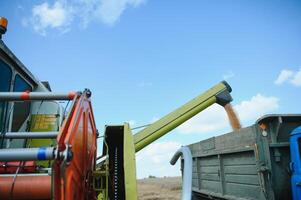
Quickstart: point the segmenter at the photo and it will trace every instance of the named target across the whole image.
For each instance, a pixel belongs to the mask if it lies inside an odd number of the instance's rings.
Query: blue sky
[[[133,127],[150,123],[166,114],[225,78],[232,86],[233,104],[239,115],[244,126],[252,125],[259,116],[269,113],[300,113],[301,63],[301,2],[289,0],[285,1],[245,1],[233,0],[217,1],[213,0],[169,1],[141,0],[122,0],[26,1],[6,1],[1,2],[0,15],[7,17],[9,21],[8,30],[3,39],[24,64],[41,80],[48,80],[51,84],[53,91],[81,90],[89,87],[93,93],[93,105],[98,129],[102,131],[105,124],[119,124],[126,121],[131,123]],[[231,131],[224,112],[220,107],[214,106],[191,120],[137,155],[138,177],[144,177],[149,175],[164,176],[180,175],[179,166],[175,167],[170,166],[168,161],[175,150],[181,145],[189,144],[216,135]]]

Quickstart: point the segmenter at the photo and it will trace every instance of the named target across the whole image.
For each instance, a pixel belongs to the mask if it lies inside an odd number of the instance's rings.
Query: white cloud
[[[275,81],[274,83],[277,85],[280,85],[288,80],[293,76],[293,72],[291,70],[287,70],[285,69],[281,71],[278,77]]]
[[[300,67],[299,71],[285,70],[287,69],[282,70],[278,76],[274,83],[277,85],[280,85],[285,83],[286,82],[287,82],[295,86],[301,86],[301,69]]]
[[[97,8],[95,14],[96,17],[100,19],[103,23],[110,25],[114,25],[115,22],[118,21],[118,20],[126,8],[130,6],[135,7],[139,6],[140,4],[144,3],[144,0],[102,0],[100,4]]]
[[[73,18],[72,12],[72,8],[67,6],[67,5],[59,1],[57,1],[51,6],[46,2],[39,5],[34,6],[32,10],[32,16],[30,20],[29,19],[29,24],[33,25],[33,29],[37,32],[43,34],[41,35],[45,35],[48,28],[57,28],[64,31],[68,30],[68,26],[69,26]],[[27,22],[23,20],[23,25],[28,25],[28,22]]]
[[[177,142],[173,141],[168,141],[166,142],[159,142],[153,143],[148,146],[144,149],[139,152],[136,156],[137,166],[137,174],[138,178],[142,178],[146,177],[150,175],[161,176],[180,176],[179,165],[175,166],[171,166],[169,163],[170,160],[174,154],[181,146],[181,144]]]
[[[213,132],[229,128],[230,127],[226,113],[222,107],[218,105],[213,105],[186,122],[180,126],[178,129],[180,133],[188,134],[191,133],[213,133]],[[275,97],[269,97],[259,94],[254,96],[249,100],[243,101],[239,104],[234,106],[234,109],[238,115],[241,122],[246,122],[252,120],[253,122],[261,116],[268,113],[275,111],[279,108],[279,99]]]
[[[61,0],[56,0],[51,6],[46,2],[33,6],[31,14],[31,17],[22,19],[22,25],[32,27],[37,32],[43,35],[50,29],[60,30],[61,32],[65,32],[69,30],[71,25],[73,21],[79,22],[80,26],[84,29],[91,21],[95,20],[107,25],[112,26],[117,22],[122,14],[127,8],[132,7],[138,7],[146,1],[144,0],[77,0],[73,1]]]
[[[229,71],[223,75],[223,79],[226,80],[228,80],[234,77],[235,76],[234,72],[230,71]]]
[[[291,81],[292,84],[296,86],[301,86],[301,69],[299,69],[299,71],[295,73],[293,79]]]
[[[237,110],[238,115],[241,119],[242,120],[246,121],[247,120],[255,120],[259,118],[261,116],[270,112],[277,110],[279,107],[279,99],[275,97],[270,97],[264,96],[260,94],[256,94],[258,95],[252,97],[251,99],[247,101],[243,101],[239,104],[233,107],[235,108],[233,109]]]

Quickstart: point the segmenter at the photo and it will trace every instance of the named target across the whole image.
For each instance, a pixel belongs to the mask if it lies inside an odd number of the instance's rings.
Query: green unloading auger
[[[133,136],[128,123],[117,126],[106,126],[105,131],[105,136],[103,152],[103,156],[106,156],[106,160],[99,164],[95,174],[103,174],[97,177],[100,183],[97,185],[102,185],[102,188],[99,188],[100,194],[97,199],[118,199],[135,200],[137,199],[136,178],[136,169],[135,152],[137,152],[158,139],[213,104],[217,103],[224,106],[232,101],[230,93],[232,90],[227,82],[223,81],[187,103],[142,130]]]
[[[135,151],[138,152],[149,144],[153,142],[191,118],[213,104],[217,103],[223,106],[232,101],[232,97],[229,95],[232,90],[230,86],[227,82],[223,81],[210,89],[204,93],[193,99],[184,105],[172,112],[162,118],[141,131],[134,135]]]

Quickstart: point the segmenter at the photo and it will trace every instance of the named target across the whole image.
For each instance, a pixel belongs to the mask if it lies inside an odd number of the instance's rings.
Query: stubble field
[[[138,180],[137,185],[138,183],[138,199],[141,200],[180,200],[181,194],[181,177],[166,177],[164,178],[150,178],[142,179]]]

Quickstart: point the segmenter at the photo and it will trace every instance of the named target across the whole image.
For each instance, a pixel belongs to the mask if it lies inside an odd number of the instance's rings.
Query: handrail
[[[55,154],[56,150],[55,147],[42,147],[40,148],[16,148],[0,149],[0,161],[6,161],[4,162],[11,161],[24,161],[43,160],[51,160],[55,159],[56,155]]]
[[[57,137],[58,133],[59,132],[55,132],[51,131],[53,132],[6,132],[6,134],[2,136],[7,139],[48,139],[52,138],[53,139]]]
[[[59,93],[47,92],[0,92],[0,101],[25,101],[44,100],[73,100],[76,96],[80,94],[80,92]]]

